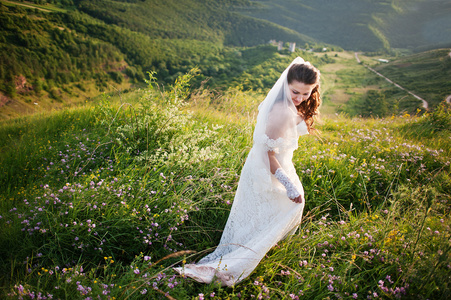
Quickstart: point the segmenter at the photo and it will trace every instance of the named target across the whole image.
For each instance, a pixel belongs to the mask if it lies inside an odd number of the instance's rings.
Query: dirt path
[[[408,90],[396,83],[391,80],[383,75],[372,68],[362,63],[362,65],[379,76],[383,78],[390,83],[403,90],[422,102],[422,105],[427,111],[428,107],[428,102],[422,98],[412,92]],[[356,62],[361,63],[361,61],[358,56],[358,54],[356,51],[355,54]],[[447,102],[448,100],[451,97],[448,97]]]
[[[10,1],[3,0],[0,2],[4,2],[12,4],[26,7],[31,8],[37,9],[45,12],[53,12],[50,10],[46,9],[31,5],[25,4],[26,3],[21,3]]]

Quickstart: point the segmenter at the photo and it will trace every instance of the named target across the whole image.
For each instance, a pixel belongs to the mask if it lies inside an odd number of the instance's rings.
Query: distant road
[[[4,0],[2,1],[5,2],[17,5],[26,7],[31,8],[37,9],[45,12],[52,12],[51,10],[39,7],[33,5],[29,5],[24,3],[19,3],[14,1],[10,1]]]
[[[422,98],[408,90],[399,85],[383,75],[372,68],[364,64],[363,64],[365,67],[379,76],[383,78],[387,81],[399,88],[405,91],[417,99],[422,101],[422,105],[427,111],[428,107],[428,102]],[[356,51],[355,54],[356,62],[361,63],[361,61],[358,56],[358,54]],[[450,100],[449,100],[451,96],[447,98],[448,104]]]

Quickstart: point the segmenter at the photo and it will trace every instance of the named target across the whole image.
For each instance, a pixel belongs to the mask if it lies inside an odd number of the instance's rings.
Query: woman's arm
[[[268,151],[268,155],[270,168],[270,172],[273,174],[275,174],[276,170],[280,168],[281,168],[281,166],[276,157],[276,153],[273,151]]]
[[[304,200],[304,196],[298,191],[285,172],[282,168],[276,156],[274,151],[268,151],[268,155],[270,168],[271,173],[274,174],[277,179],[284,185],[287,190],[287,194],[288,196],[293,202],[298,203],[302,203]]]

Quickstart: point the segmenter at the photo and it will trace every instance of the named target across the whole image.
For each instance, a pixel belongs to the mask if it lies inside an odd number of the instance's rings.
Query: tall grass
[[[179,78],[172,87],[160,89],[150,77],[149,87],[137,101],[116,103],[107,98],[97,107],[66,111],[43,117],[28,117],[0,127],[0,135],[8,139],[1,145],[0,266],[3,297],[14,299],[146,299],[150,298],[187,299],[302,299],[369,299],[386,298],[445,299],[450,292],[449,279],[451,272],[449,238],[450,164],[449,149],[439,148],[449,143],[449,132],[443,130],[440,136],[432,134],[421,118],[404,117],[378,120],[351,119],[344,117],[325,119],[317,126],[322,133],[301,138],[294,162],[306,192],[305,215],[297,233],[272,249],[249,277],[235,287],[225,288],[215,284],[199,284],[176,274],[170,267],[196,260],[212,250],[218,243],[232,203],[241,168],[252,143],[252,132],[257,106],[264,96],[234,89],[220,96],[204,89],[189,94],[189,82],[196,75],[194,71]],[[421,137],[413,138],[408,131],[422,125]],[[450,120],[448,113],[439,113],[440,120]]]

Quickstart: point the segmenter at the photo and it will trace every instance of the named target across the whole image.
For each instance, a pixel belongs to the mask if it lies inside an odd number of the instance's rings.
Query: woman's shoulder
[[[294,116],[298,114],[294,111],[294,108],[291,108],[284,103],[282,102],[279,102],[275,103],[272,109],[271,113],[280,115],[281,116]]]

